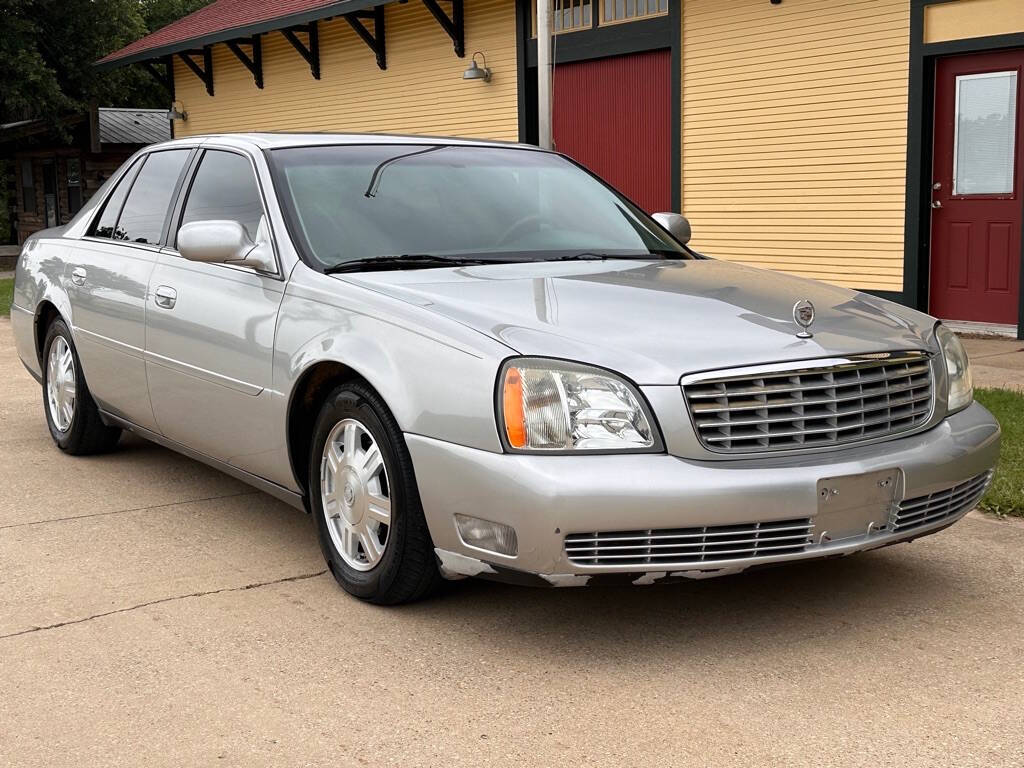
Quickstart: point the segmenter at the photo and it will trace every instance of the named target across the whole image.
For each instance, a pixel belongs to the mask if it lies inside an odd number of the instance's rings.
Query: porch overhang
[[[173,55],[204,48],[213,45],[310,24],[315,21],[367,11],[396,0],[348,0],[309,2],[275,3],[276,11],[298,7],[303,9],[280,13],[273,12],[257,20],[246,22],[238,18],[230,20],[213,12],[220,3],[215,3],[146,36],[106,56],[95,63],[96,69],[107,70],[135,63],[149,62]],[[252,4],[242,4],[252,17]]]

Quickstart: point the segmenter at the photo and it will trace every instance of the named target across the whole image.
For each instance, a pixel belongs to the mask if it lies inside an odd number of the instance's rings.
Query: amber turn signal
[[[506,435],[510,446],[514,448],[524,448],[527,444],[527,438],[525,417],[523,401],[523,386],[521,374],[517,367],[509,367],[506,372],[503,387],[503,413]]]

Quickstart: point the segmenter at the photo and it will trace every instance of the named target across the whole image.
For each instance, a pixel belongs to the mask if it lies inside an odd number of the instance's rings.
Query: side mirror
[[[686,218],[678,213],[670,212],[660,212],[652,215],[652,218],[672,235],[672,237],[682,244],[687,245],[691,237],[691,228],[690,224]]]
[[[249,267],[258,271],[273,273],[277,271],[276,264],[268,238],[260,237],[261,242],[257,244],[250,239],[245,229],[239,222],[230,220],[209,220],[187,223],[179,229],[177,243],[178,249],[183,258],[196,262],[229,264]],[[265,225],[261,222],[259,237]]]

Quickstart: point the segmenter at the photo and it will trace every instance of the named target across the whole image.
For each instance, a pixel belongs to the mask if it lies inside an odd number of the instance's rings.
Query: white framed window
[[[600,22],[604,24],[635,20],[655,16],[668,14],[668,0],[602,0],[602,10]]]
[[[1016,147],[1018,74],[1016,70],[957,76],[955,87],[955,117],[953,151],[953,195],[1011,195],[1014,191],[1014,182]]]
[[[552,33],[557,34],[593,28],[593,0],[550,0],[552,8]],[[531,3],[533,10],[533,26],[532,35],[536,36],[537,25],[536,13],[537,3]]]

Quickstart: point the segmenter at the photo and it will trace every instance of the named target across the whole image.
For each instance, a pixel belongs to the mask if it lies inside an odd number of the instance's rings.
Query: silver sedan
[[[527,584],[566,586],[618,579],[640,584],[724,574],[769,564],[852,553],[932,534],[961,518],[985,492],[999,453],[1000,427],[974,399],[967,357],[956,336],[931,317],[871,295],[707,258],[691,249],[689,225],[678,213],[649,215],[565,157],[526,146],[410,137],[251,134],[186,139],[149,147],[130,159],[67,226],[37,234],[26,243],[18,262],[12,322],[21,359],[41,384],[47,425],[58,447],[73,455],[111,450],[124,429],[206,462],[312,514],[329,568],[346,591],[377,603],[396,603],[423,597],[444,577],[484,576]]]

